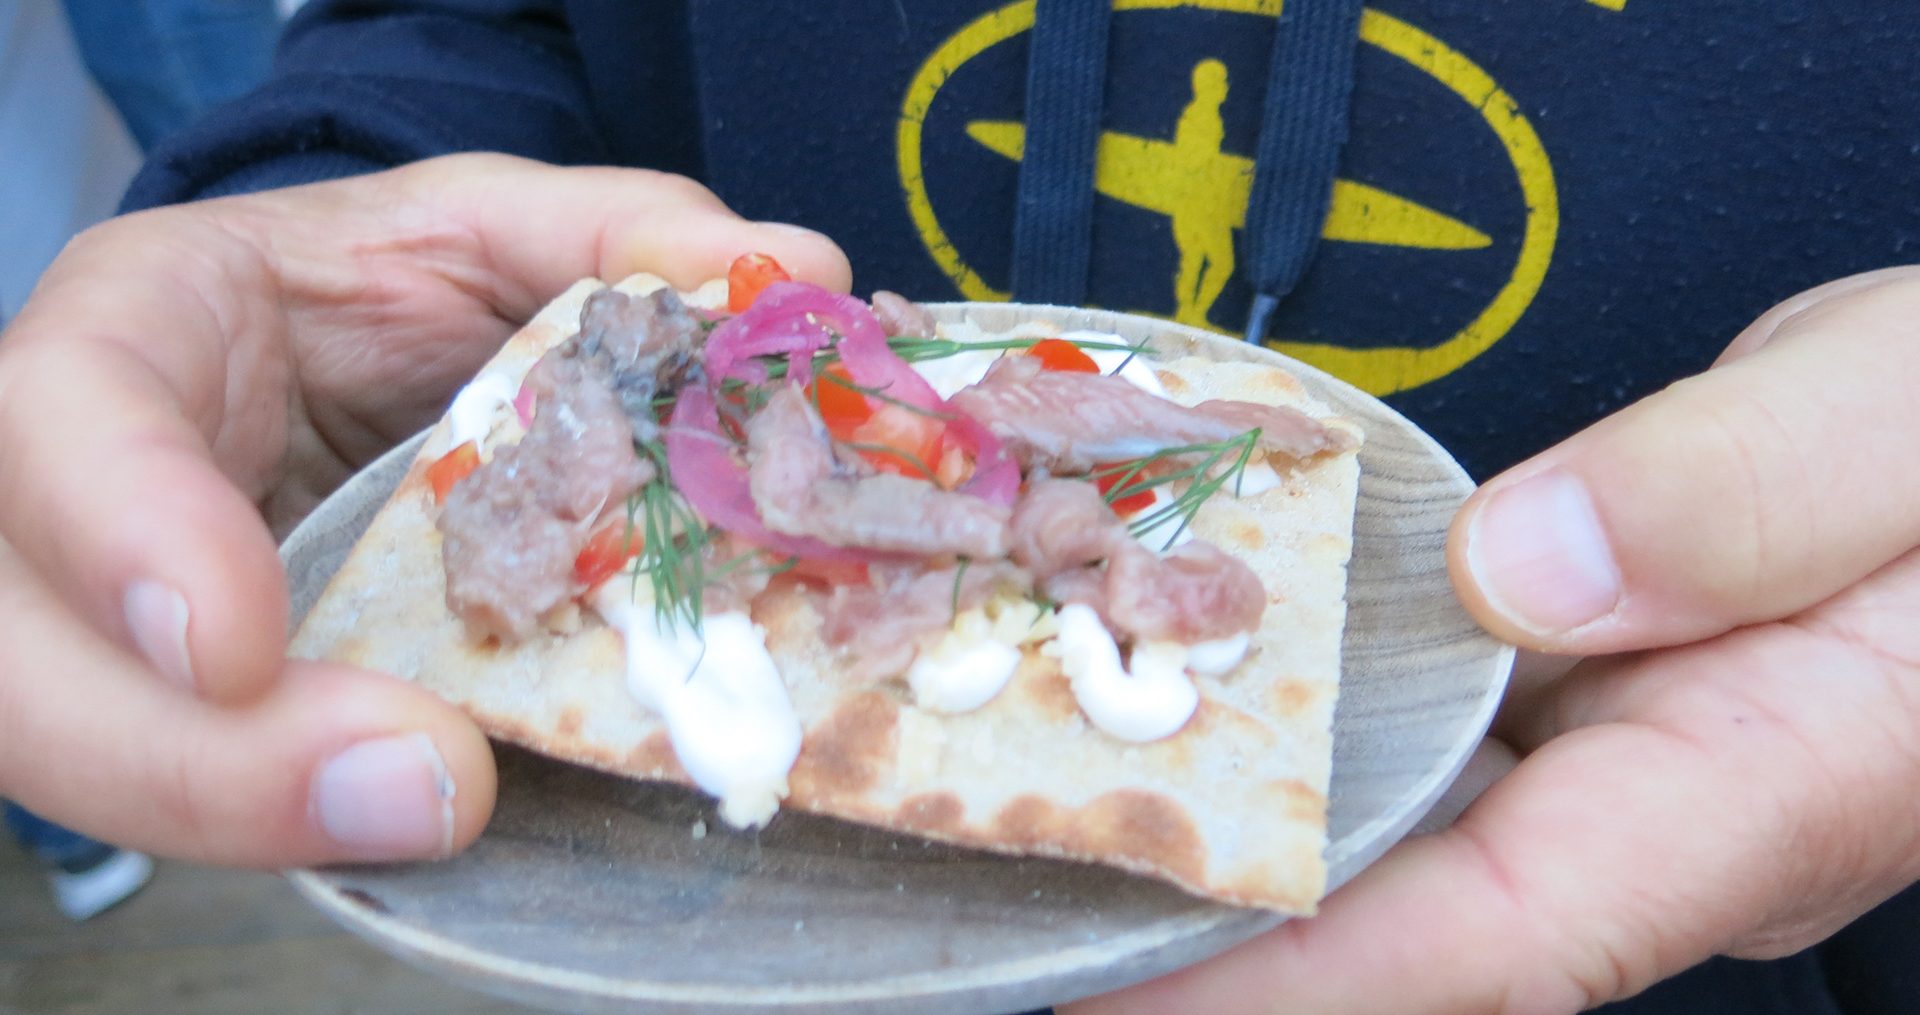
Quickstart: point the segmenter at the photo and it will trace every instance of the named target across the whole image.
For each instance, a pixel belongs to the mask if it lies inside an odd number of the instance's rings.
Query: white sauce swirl
[[[738,828],[765,825],[787,792],[787,777],[801,748],[802,730],[785,685],[765,646],[763,633],[741,612],[707,615],[699,632],[678,623],[659,626],[650,596],[632,594],[626,581],[615,579],[602,584],[592,597],[593,607],[626,641],[628,690],[641,704],[663,717],[676,756],[697,785],[720,800],[720,817]]]
[[[960,613],[940,641],[919,653],[906,676],[919,708],[933,713],[958,714],[976,710],[996,697],[1014,675],[1022,658],[1021,645],[1043,641],[1055,632],[1052,614],[1026,598],[1001,597]]]
[[[950,634],[934,647],[919,654],[908,671],[907,678],[919,708],[933,713],[960,714],[978,709],[997,696],[1015,672],[1021,659],[1021,652],[1017,647],[990,639],[969,640]]]
[[[477,377],[457,394],[448,410],[449,432],[449,450],[470,441],[484,451],[486,442],[504,410],[511,412],[513,399],[518,395],[518,383],[500,371],[487,371]]]
[[[1192,673],[1214,676],[1222,675],[1230,671],[1244,659],[1250,646],[1251,636],[1247,632],[1225,638],[1187,645],[1186,668]]]
[[[1058,657],[1082,712],[1096,727],[1117,738],[1135,742],[1148,742],[1170,736],[1184,726],[1198,707],[1199,693],[1185,671],[1187,648],[1176,643],[1148,642],[1134,647],[1130,669],[1122,665],[1117,644],[1094,610],[1083,604],[1068,604],[1059,613],[1059,635],[1044,651]]]

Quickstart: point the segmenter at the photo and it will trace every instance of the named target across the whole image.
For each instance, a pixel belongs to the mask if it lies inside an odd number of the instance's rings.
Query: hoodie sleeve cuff
[[[201,188],[195,198],[223,197],[294,186],[374,172],[390,168],[377,161],[333,150],[316,150],[281,155],[267,160],[245,165]]]

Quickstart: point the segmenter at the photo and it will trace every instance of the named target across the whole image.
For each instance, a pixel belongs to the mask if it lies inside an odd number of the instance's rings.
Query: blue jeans
[[[111,848],[106,845],[47,821],[10,802],[0,802],[4,804],[4,820],[7,827],[24,848],[48,865],[63,866]]]
[[[65,0],[66,13],[85,64],[116,107],[142,149],[189,123],[210,108],[249,91],[267,76],[281,24],[274,0]]]

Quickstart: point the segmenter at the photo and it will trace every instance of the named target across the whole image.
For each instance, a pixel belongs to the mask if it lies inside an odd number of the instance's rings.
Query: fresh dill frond
[[[638,525],[642,539],[634,568],[635,581],[646,575],[653,591],[657,623],[663,628],[680,622],[699,632],[703,621],[704,593],[709,580],[706,565],[707,550],[713,534],[673,485],[664,444],[657,440],[637,442],[638,449],[653,463],[657,474],[629,502],[630,515]]]
[[[964,576],[971,563],[971,557],[958,557],[951,594],[950,611],[950,623],[957,621],[960,610],[960,601]]]
[[[1143,351],[1147,349],[1150,340],[1143,337],[1138,343],[1130,347],[1128,355],[1112,370],[1108,372],[1108,376],[1119,376],[1126,367]]]
[[[1224,441],[1168,448],[1136,460],[1093,470],[1088,478],[1120,477],[1104,495],[1109,504],[1159,487],[1187,483],[1168,503],[1131,521],[1129,531],[1142,537],[1178,517],[1179,524],[1161,549],[1170,549],[1191,524],[1200,507],[1231,480],[1237,496],[1244,473],[1257,447],[1261,431],[1256,428]],[[1147,475],[1157,463],[1190,458],[1189,463],[1179,468]]]
[[[968,341],[934,338],[893,338],[888,342],[895,353],[909,363],[948,357],[971,351],[990,350],[1023,350],[1054,336],[1038,336],[1029,338],[1002,339],[981,341]],[[1138,347],[1126,343],[1091,340],[1067,339],[1071,344],[1085,350],[1136,351]]]

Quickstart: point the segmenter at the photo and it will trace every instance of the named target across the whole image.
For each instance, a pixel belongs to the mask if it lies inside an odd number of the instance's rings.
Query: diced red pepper
[[[852,430],[846,442],[861,445],[858,453],[878,470],[931,481],[935,478],[945,426],[940,420],[917,411],[893,404],[883,404],[866,420]]]
[[[1056,338],[1048,338],[1037,342],[1027,350],[1027,354],[1039,358],[1046,369],[1070,372],[1101,373],[1100,369],[1088,353],[1067,340]]]
[[[1129,462],[1095,466],[1096,473],[1109,469],[1120,469],[1095,476],[1096,485],[1104,496],[1120,485],[1124,477],[1131,484],[1148,478],[1146,473],[1137,474],[1129,478],[1124,468]],[[1149,489],[1128,494],[1110,502],[1115,513],[1124,518],[1137,514],[1155,503],[1155,494]]]
[[[854,429],[873,415],[873,410],[867,398],[851,386],[852,382],[846,369],[842,364],[834,363],[827,366],[821,373],[832,376],[833,380],[816,377],[808,396],[813,399],[829,432],[838,439],[846,440]]]
[[[829,561],[800,559],[786,573],[798,579],[828,586],[859,584],[869,580],[868,564],[862,562],[842,561]]]
[[[590,588],[621,571],[627,563],[641,552],[643,545],[642,535],[623,518],[597,531],[575,559],[574,572],[575,580],[582,588]]]
[[[476,442],[468,441],[455,448],[427,467],[426,476],[436,503],[443,503],[451,489],[475,470],[481,464]]]
[[[788,281],[792,278],[773,257],[761,253],[749,253],[736,259],[728,269],[728,310],[736,315],[748,309],[767,286],[777,281]]]
[[[877,469],[919,479],[933,479],[942,470],[957,474],[964,471],[964,463],[945,464],[942,453],[945,424],[933,416],[895,404],[883,402],[876,407],[866,396],[846,384],[829,379],[816,379],[809,394],[815,401],[828,434],[841,443],[866,445],[858,449],[862,457]],[[836,362],[821,372],[841,381],[849,381],[845,368]]]

